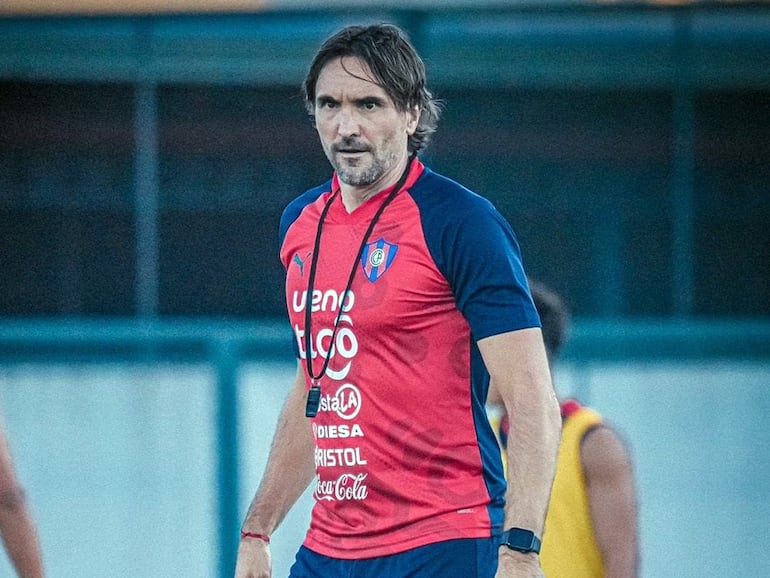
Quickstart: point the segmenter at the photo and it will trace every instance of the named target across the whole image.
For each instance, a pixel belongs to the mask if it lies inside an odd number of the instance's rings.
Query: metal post
[[[149,81],[140,81],[135,88],[135,176],[136,270],[135,303],[137,318],[154,318],[158,311],[158,204],[159,186],[158,171],[157,98],[156,83]]]
[[[212,358],[215,364],[217,375],[216,407],[217,411],[216,420],[217,501],[218,515],[218,577],[223,578],[230,578],[234,575],[239,537],[240,518],[239,509],[239,480],[238,393],[237,376],[239,361],[239,350],[237,344],[230,340],[221,339],[215,342]]]
[[[694,92],[690,81],[691,15],[689,11],[684,9],[676,14],[676,26],[674,50],[676,76],[673,95],[672,222],[672,294],[673,314],[681,316],[690,316],[694,313],[695,269],[694,261],[695,249],[695,220],[694,181],[695,159],[695,131]]]

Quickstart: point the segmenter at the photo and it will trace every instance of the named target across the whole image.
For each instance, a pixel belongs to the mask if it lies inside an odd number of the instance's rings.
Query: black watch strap
[[[520,528],[512,528],[502,533],[502,540],[500,546],[504,545],[513,550],[526,553],[530,552],[539,553],[541,545],[541,540],[532,531]]]

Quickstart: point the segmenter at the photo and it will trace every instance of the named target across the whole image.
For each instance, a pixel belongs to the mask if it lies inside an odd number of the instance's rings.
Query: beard
[[[398,162],[398,155],[391,153],[384,156],[377,156],[373,154],[370,161],[366,163],[366,157],[357,159],[352,163],[335,155],[332,163],[340,181],[348,185],[356,187],[366,187],[376,183]]]
[[[362,187],[371,185],[381,178],[385,171],[385,169],[382,164],[375,161],[367,166],[359,168],[357,167],[348,167],[341,164],[337,163],[336,171],[339,179],[347,185],[358,187]]]

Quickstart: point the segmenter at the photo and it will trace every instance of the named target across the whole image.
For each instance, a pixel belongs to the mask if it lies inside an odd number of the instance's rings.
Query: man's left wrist
[[[534,552],[521,552],[510,549],[501,545],[498,554],[498,562],[499,568],[518,568],[516,569],[529,568],[535,569],[541,567],[541,562],[538,553]]]
[[[533,531],[526,529],[515,527],[507,530],[502,534],[500,545],[512,551],[526,554],[531,553],[539,553],[541,545],[541,540]]]
[[[537,559],[539,557],[538,553],[533,551],[525,552],[518,551],[508,548],[501,544],[499,549],[499,553],[506,557],[519,560],[533,559]]]

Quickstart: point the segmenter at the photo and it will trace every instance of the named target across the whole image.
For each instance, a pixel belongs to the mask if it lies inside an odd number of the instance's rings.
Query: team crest
[[[361,258],[361,263],[363,271],[367,279],[371,282],[375,282],[386,272],[393,262],[398,250],[398,245],[393,244],[386,242],[382,237],[378,240],[367,244],[364,248]]]

